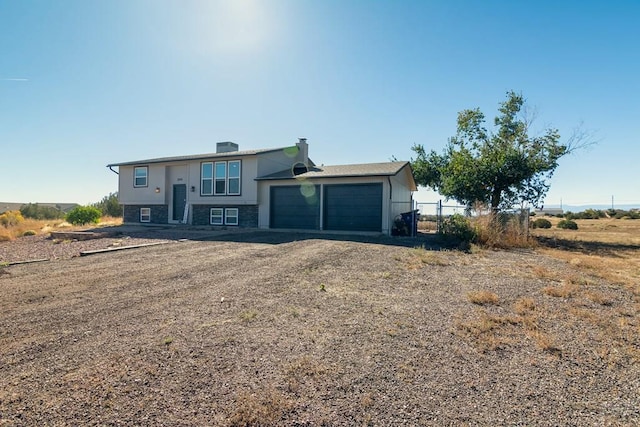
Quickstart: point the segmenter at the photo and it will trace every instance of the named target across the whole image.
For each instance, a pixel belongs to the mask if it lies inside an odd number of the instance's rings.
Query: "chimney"
[[[308,167],[308,148],[307,139],[305,138],[299,138],[299,142],[296,144],[299,150],[299,161],[303,163],[304,165]]]
[[[218,142],[216,145],[216,153],[225,153],[238,151],[239,146],[235,143],[228,141],[226,142]]]

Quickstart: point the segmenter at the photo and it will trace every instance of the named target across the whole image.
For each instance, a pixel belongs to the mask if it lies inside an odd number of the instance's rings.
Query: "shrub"
[[[565,220],[561,220],[557,225],[558,228],[565,229],[577,230],[578,226],[576,222],[572,220],[566,219]]]
[[[474,242],[486,248],[501,248],[530,247],[532,243],[528,236],[528,219],[526,215],[506,213],[483,215],[476,218],[474,231],[476,235]]]
[[[548,229],[552,227],[552,225],[550,221],[544,218],[537,218],[536,220],[532,222],[532,228],[539,228]]]
[[[24,218],[19,211],[8,211],[0,214],[0,224],[6,228],[7,227],[15,226],[24,221]]]
[[[20,211],[23,217],[28,218],[39,220],[45,220],[60,219],[65,216],[64,212],[54,207],[50,206],[42,206],[36,203],[30,203],[21,206]]]
[[[32,230],[27,230],[22,233],[22,236],[33,236],[37,234],[36,231]]]
[[[440,233],[445,237],[463,242],[473,242],[476,238],[476,232],[467,218],[459,214],[455,214],[450,217],[443,220],[441,226]]]
[[[91,206],[78,206],[69,212],[66,216],[66,220],[72,224],[77,225],[82,225],[92,223],[98,223],[101,216],[101,212],[98,208]]]

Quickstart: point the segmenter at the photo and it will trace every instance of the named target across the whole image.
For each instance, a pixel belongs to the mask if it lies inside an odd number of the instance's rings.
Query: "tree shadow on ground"
[[[640,245],[625,244],[617,243],[607,243],[595,241],[588,241],[561,239],[554,237],[549,237],[539,236],[535,237],[540,245],[547,247],[572,252],[576,252],[589,255],[597,255],[618,258],[622,258],[620,252],[625,251],[640,250]]]

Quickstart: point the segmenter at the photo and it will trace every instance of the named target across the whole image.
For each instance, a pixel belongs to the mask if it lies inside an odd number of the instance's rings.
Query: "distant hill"
[[[76,203],[36,203],[41,206],[53,207],[61,210],[66,213],[73,209],[75,207],[80,205]],[[18,210],[24,205],[29,203],[0,202],[0,214],[7,211],[13,211]]]

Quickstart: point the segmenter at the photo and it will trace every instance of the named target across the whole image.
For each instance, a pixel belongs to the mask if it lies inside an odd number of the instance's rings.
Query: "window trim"
[[[242,171],[242,164],[241,160],[232,160],[227,162],[227,180],[226,178],[227,184],[226,189],[228,195],[241,195]],[[233,162],[238,164],[238,176],[233,178],[228,175],[231,169],[230,166]],[[230,192],[230,183],[231,179],[238,179],[238,189],[237,193]]]
[[[227,161],[214,161],[213,178],[213,195],[227,195],[228,181],[228,168]],[[220,178],[217,177],[217,173],[218,165],[224,165],[224,177]],[[221,180],[224,184],[224,192],[218,192],[217,185]]]
[[[210,211],[210,225],[224,225],[224,208],[211,208]],[[220,221],[219,223],[214,223],[214,217],[213,210],[220,211],[220,214],[215,216],[217,217],[215,218],[219,217]]]
[[[201,162],[200,181],[200,196],[209,196],[213,195],[214,187],[214,167],[213,162]],[[211,165],[211,177],[204,178],[204,165]],[[210,181],[211,185],[211,192],[204,192],[204,180]]]
[[[224,219],[225,225],[238,226],[239,224],[239,209],[237,208],[227,208],[225,209],[224,210],[225,217]],[[235,215],[229,215],[230,210],[231,211],[235,211]],[[235,222],[231,222],[230,223],[229,218],[235,218]]]
[[[151,208],[147,208],[140,208],[140,222],[143,223],[150,223],[151,221]],[[143,213],[143,211],[146,211],[146,213]],[[145,217],[148,219],[143,219]]]
[[[242,160],[222,160],[220,161],[215,161],[201,162],[200,175],[200,196],[240,196],[242,192]],[[238,177],[229,177],[230,166],[233,164],[237,164]],[[218,165],[224,165],[224,177],[216,177],[216,170]],[[231,180],[237,180],[238,192],[231,192],[229,189]],[[205,165],[211,165],[211,177],[204,177],[204,171]],[[204,182],[208,180],[211,184],[211,192],[204,192]],[[224,191],[217,191],[217,183],[224,182]]]
[[[134,188],[141,188],[148,187],[149,177],[149,175],[148,166],[136,166],[134,167],[133,180],[133,184]],[[145,171],[144,178],[144,184],[137,184],[137,180],[138,178],[136,174],[137,170],[143,170]]]
[[[227,207],[229,208],[217,207],[211,207],[210,210],[210,220],[209,224],[215,226],[220,226],[224,225],[233,226],[239,226],[239,208],[233,207],[234,208]],[[220,222],[214,222],[214,210],[219,212],[221,215],[215,215],[216,218],[219,218]],[[235,219],[235,221],[231,222],[230,219]],[[235,215],[231,214],[229,213],[235,213]]]

